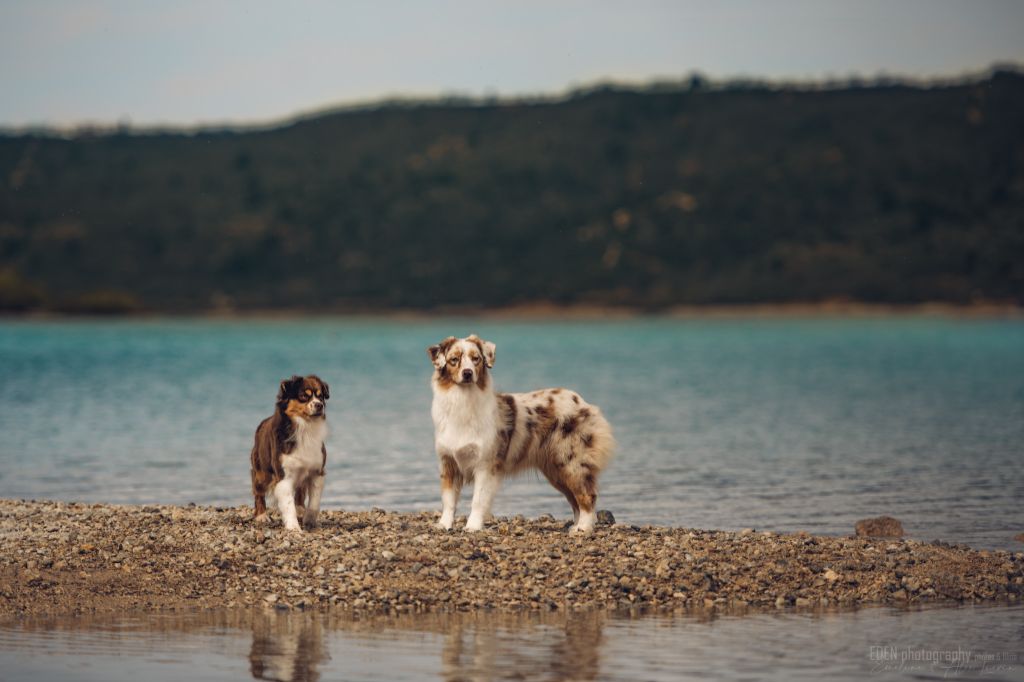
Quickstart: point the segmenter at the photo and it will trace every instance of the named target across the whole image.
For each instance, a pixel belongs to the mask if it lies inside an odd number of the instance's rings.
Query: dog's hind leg
[[[567,483],[579,506],[579,513],[577,521],[571,530],[575,532],[592,532],[596,521],[595,509],[597,494],[597,484],[596,480],[597,470],[594,465],[584,462],[579,467],[569,478]]]
[[[298,518],[304,517],[306,506],[307,492],[309,491],[310,485],[308,481],[307,481],[296,487],[294,495],[294,500],[297,519]]]
[[[268,518],[267,514],[265,497],[269,483],[267,474],[253,469],[251,471],[254,500],[254,521],[257,523],[264,523]]]
[[[544,475],[551,484],[555,488],[564,495],[572,508],[573,512],[573,521],[574,525],[579,524],[580,512],[580,508],[575,496],[568,486],[562,482],[560,474],[550,474],[545,471]]]

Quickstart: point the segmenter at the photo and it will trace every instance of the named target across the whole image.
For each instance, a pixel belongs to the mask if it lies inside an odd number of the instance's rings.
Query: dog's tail
[[[575,434],[582,446],[581,450],[586,459],[595,466],[598,471],[603,471],[610,462],[615,453],[617,445],[610,425],[598,408],[589,406],[590,413]]]

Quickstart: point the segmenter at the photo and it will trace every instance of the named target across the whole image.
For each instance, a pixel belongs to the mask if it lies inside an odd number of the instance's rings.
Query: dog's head
[[[277,404],[280,410],[289,417],[307,420],[317,420],[326,418],[326,402],[330,396],[328,384],[315,375],[311,375],[304,377],[296,375],[282,381],[277,398]]]
[[[487,370],[494,365],[496,348],[495,344],[481,339],[474,334],[462,339],[450,337],[426,349],[436,370],[438,379],[444,385],[455,385],[466,387],[476,384],[482,387],[486,384]]]

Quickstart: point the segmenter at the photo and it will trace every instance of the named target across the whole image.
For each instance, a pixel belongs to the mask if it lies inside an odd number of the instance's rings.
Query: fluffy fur
[[[427,350],[434,366],[432,415],[435,427],[435,445],[440,464],[442,511],[439,526],[451,529],[461,488],[470,481],[474,487],[471,512],[465,530],[480,530],[490,512],[491,504],[503,478],[528,469],[538,470],[565,496],[574,511],[573,531],[590,532],[594,527],[598,477],[611,458],[615,445],[610,426],[596,406],[588,404],[575,392],[557,387],[528,393],[496,393],[489,373],[495,362],[496,346],[473,335],[463,339],[447,338]]]
[[[281,382],[273,415],[261,422],[256,431],[254,444],[251,454],[251,471],[256,523],[267,520],[265,495],[271,493],[287,530],[301,531],[298,519],[302,514],[302,525],[307,529],[316,526],[325,473],[326,451],[324,440],[327,434],[326,417],[326,402],[330,396],[328,384],[313,374],[305,377],[294,376]]]

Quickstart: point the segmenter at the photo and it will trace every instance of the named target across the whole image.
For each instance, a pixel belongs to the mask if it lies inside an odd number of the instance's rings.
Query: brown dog
[[[256,431],[254,444],[251,454],[251,470],[256,522],[264,522],[267,517],[265,495],[272,492],[286,529],[300,531],[298,512],[303,511],[302,524],[308,529],[316,525],[324,482],[326,455],[326,402],[330,396],[328,384],[315,375],[294,376],[281,382],[274,414],[261,422]]]

